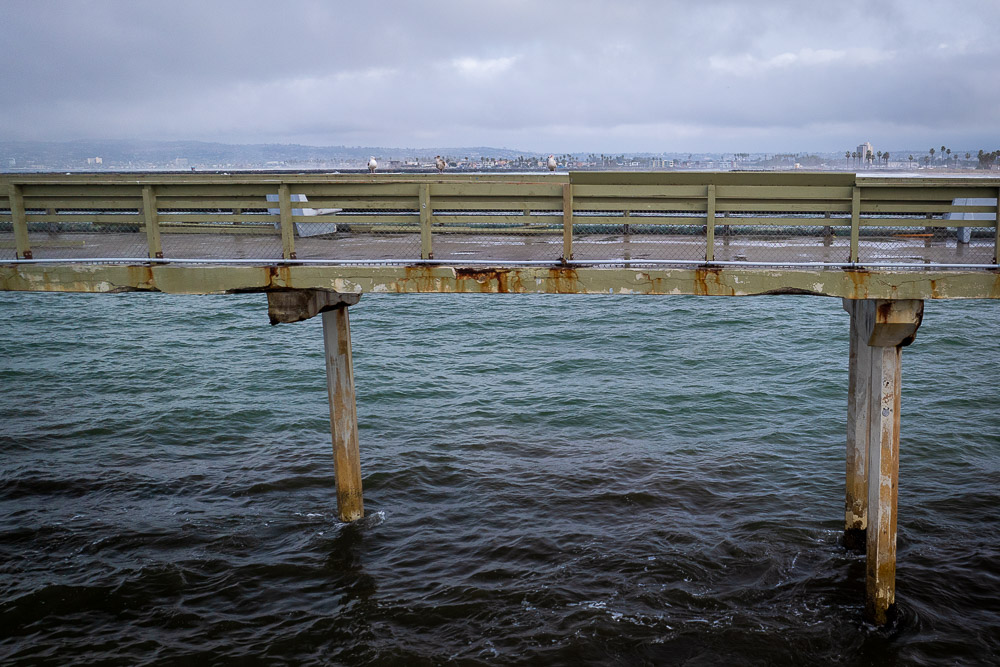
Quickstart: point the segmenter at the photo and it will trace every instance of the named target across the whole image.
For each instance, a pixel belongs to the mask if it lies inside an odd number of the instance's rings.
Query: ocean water
[[[842,547],[848,317],[837,299],[792,296],[751,298],[511,295],[367,295],[351,312],[367,517],[347,526],[336,519],[320,320],[268,327],[263,295],[220,296],[0,294],[0,662],[6,665],[124,664],[997,664],[1000,639],[1000,302],[928,302],[916,343],[904,350],[897,587],[898,619],[890,628],[875,628],[863,622],[864,558]]]

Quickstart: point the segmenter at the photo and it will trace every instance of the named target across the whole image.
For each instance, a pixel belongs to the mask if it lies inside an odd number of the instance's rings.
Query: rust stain
[[[396,280],[394,284],[397,293],[416,292],[425,292],[448,291],[443,289],[441,284],[436,281],[430,268],[425,266],[414,266],[404,266],[404,273],[405,277],[401,280]],[[463,291],[459,286],[455,291]]]
[[[146,265],[131,265],[127,267],[128,275],[128,284],[137,286],[137,289],[153,289],[154,282],[152,266]]]
[[[849,298],[854,299],[863,299],[868,298],[868,294],[869,272],[860,270],[849,270],[844,271],[853,283],[852,294]]]
[[[478,268],[460,267],[455,269],[456,279],[463,288],[467,286],[483,293],[506,293],[511,292],[512,283],[519,283],[519,277],[510,282],[511,269],[491,268]],[[495,282],[495,290],[493,285]]]
[[[276,267],[277,271],[277,275],[280,281],[285,285],[290,287],[292,286],[291,273],[291,267],[284,265],[280,265]]]
[[[893,304],[889,301],[880,302],[877,307],[876,322],[884,323],[888,323],[893,309]]]
[[[721,280],[722,272],[722,268],[704,267],[695,268],[694,281],[694,294],[703,296],[714,295],[735,295],[735,289],[730,286],[724,285]]]
[[[576,269],[567,267],[552,267],[548,269],[548,280],[551,286],[550,292],[559,293],[579,293],[583,291],[580,286],[578,273]]]
[[[270,265],[266,267],[267,269],[267,288],[281,288],[292,287],[291,272],[291,267],[283,265]]]
[[[937,299],[941,298],[939,291],[937,287],[937,279],[931,279],[930,281],[931,299]]]
[[[695,269],[694,282],[694,294],[699,295],[707,295],[708,293],[707,277],[708,273],[706,273],[712,269],[700,268]]]

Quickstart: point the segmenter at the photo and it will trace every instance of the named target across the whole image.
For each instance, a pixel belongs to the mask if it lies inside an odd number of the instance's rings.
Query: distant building
[[[866,142],[857,146],[857,152],[860,159],[864,160],[869,151],[873,156],[876,155],[876,151],[870,142]]]
[[[87,164],[90,165],[99,165],[103,163],[103,161],[101,157],[95,157],[91,158],[87,158]]]

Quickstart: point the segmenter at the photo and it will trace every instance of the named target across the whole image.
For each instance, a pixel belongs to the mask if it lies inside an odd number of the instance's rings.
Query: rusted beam
[[[911,299],[1000,299],[1000,274],[988,271],[846,271],[839,269],[767,269],[747,267],[687,268],[553,266],[541,267],[463,267],[432,265],[403,266],[295,265],[263,266],[163,264],[21,264],[0,262],[0,290],[62,292],[86,292],[157,291],[180,294],[203,294],[265,292],[280,289],[315,289],[349,293],[480,293],[683,294],[711,296],[746,296],[772,294],[807,294],[855,299],[882,298]]]

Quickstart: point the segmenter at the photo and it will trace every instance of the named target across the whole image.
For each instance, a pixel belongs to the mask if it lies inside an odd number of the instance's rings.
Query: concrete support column
[[[873,348],[871,372],[869,449],[868,454],[868,503],[869,520],[866,536],[866,594],[865,615],[868,620],[879,625],[887,623],[894,613],[895,586],[898,483],[901,388],[901,346]]]
[[[848,417],[853,421],[848,428],[848,519],[854,508],[864,507],[866,556],[866,593],[865,616],[869,621],[881,625],[888,623],[894,614],[899,446],[901,394],[901,348],[912,343],[922,319],[923,300],[864,300],[851,303],[845,300],[845,309],[852,314],[851,394]],[[864,471],[867,494],[861,494],[858,479],[860,450],[865,439],[867,448],[867,464]]]
[[[866,539],[868,496],[867,482],[869,427],[868,411],[871,382],[871,349],[858,327],[858,319],[855,313],[855,305],[863,302],[844,299],[844,308],[851,314],[846,454],[845,523],[844,544],[849,549],[859,551],[865,549]]]
[[[335,469],[335,476],[339,518],[343,521],[354,521],[364,516],[363,495],[357,427],[356,404],[348,307],[359,302],[360,294],[345,294],[321,290],[279,290],[268,294],[269,317],[272,324],[302,321],[318,315],[322,316],[328,394]]]
[[[353,521],[364,517],[361,469],[357,427],[356,404],[348,309],[345,304],[322,313],[327,379],[339,517],[343,521]]]

